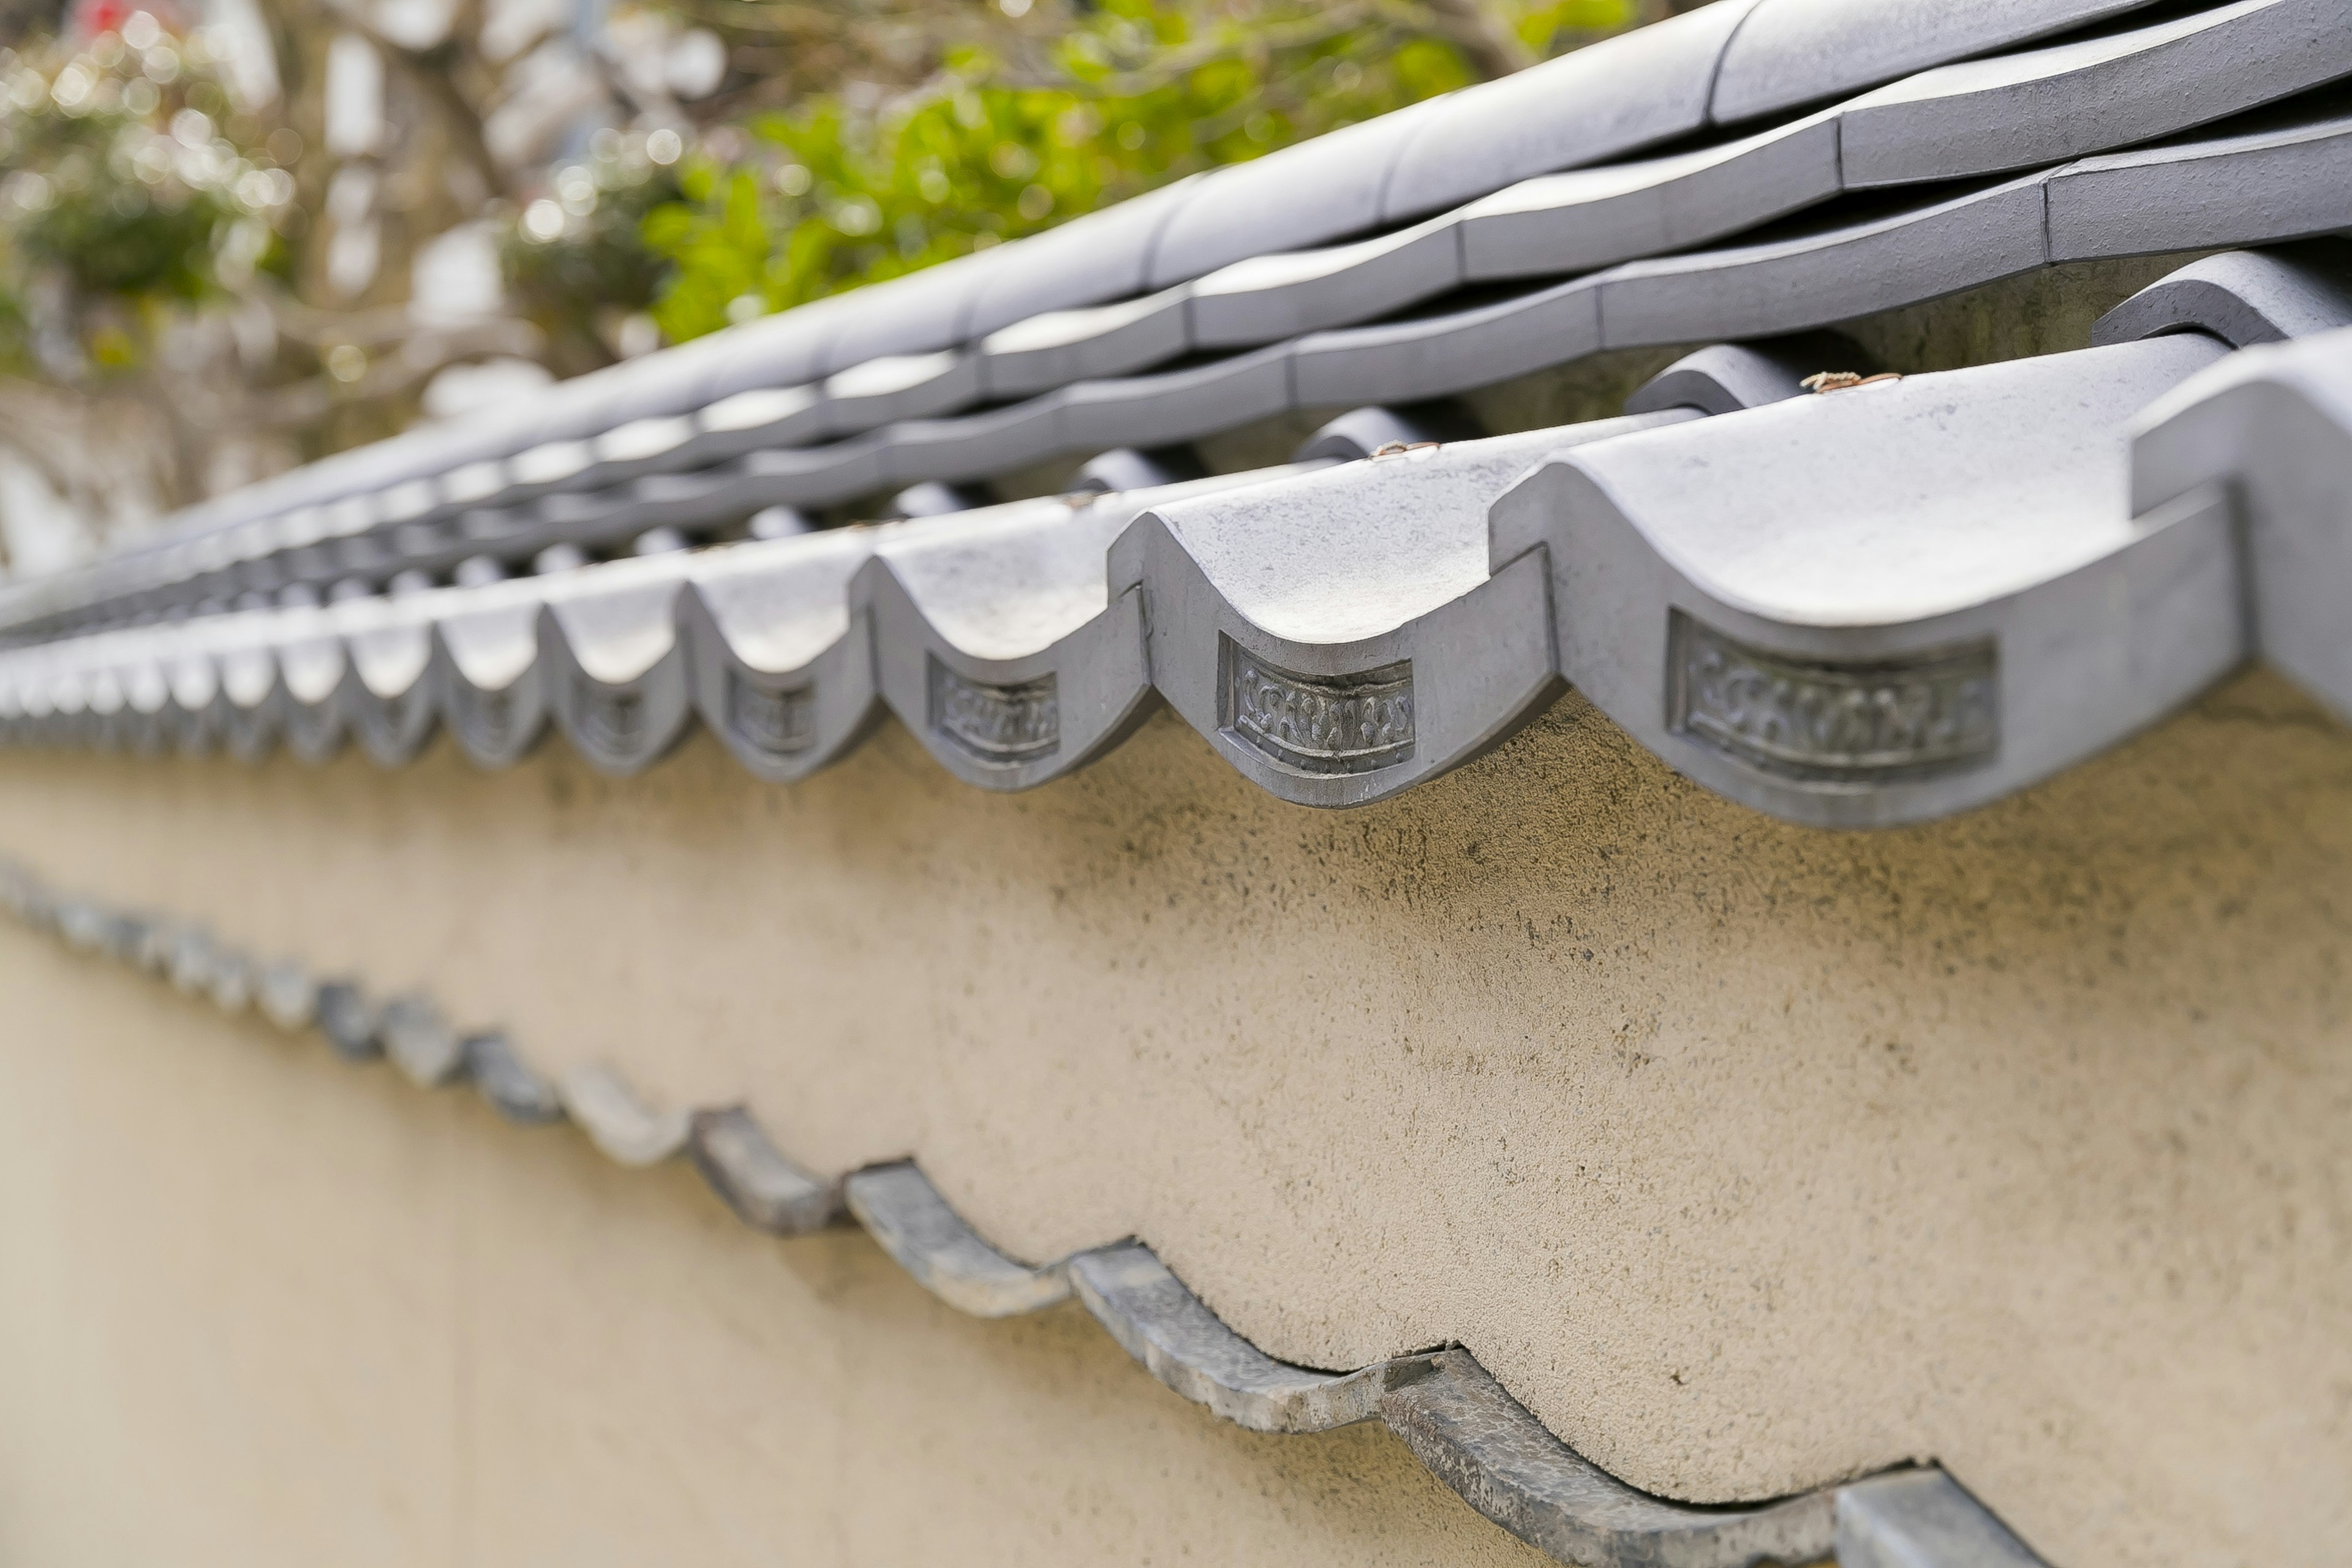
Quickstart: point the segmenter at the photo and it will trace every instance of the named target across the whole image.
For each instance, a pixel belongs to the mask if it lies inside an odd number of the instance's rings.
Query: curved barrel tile
[[[229,949],[215,948],[212,952],[209,971],[201,988],[221,1012],[234,1015],[245,1011],[253,1002],[256,966],[243,954]]]
[[[2352,722],[2352,637],[2347,635],[2345,605],[2352,594],[2352,329],[2296,342],[2248,349],[2183,384],[2142,413],[2132,438],[2131,487],[2134,510],[2152,516],[2218,491],[2233,498],[2244,533],[2256,651],[2282,672]]]
[[[415,758],[429,741],[437,720],[437,700],[432,680],[434,617],[441,606],[454,601],[449,590],[441,590],[407,598],[374,601],[381,608],[365,621],[347,616],[343,632],[348,661],[338,695],[346,725],[369,757],[381,766],[394,767]]]
[[[1190,347],[1206,351],[1260,345],[1319,329],[1374,319],[1454,289],[1463,278],[1460,237],[1451,218],[1439,218],[1372,237],[1322,249],[1269,253],[1235,261],[1191,283],[1187,303]]]
[[[1634,1490],[1573,1452],[1517,1403],[1464,1350],[1450,1350],[1393,1364],[1390,1386],[1380,1397],[1380,1414],[1425,1467],[1487,1518],[1520,1539],[1562,1561],[1592,1568],[1779,1568],[1823,1563],[1837,1544],[1833,1495],[1822,1491],[1751,1508],[1717,1508],[1677,1504]],[[1916,1568],[1974,1568],[1969,1564],[1920,1560]]]
[[[1827,111],[1738,140],[1634,163],[1590,167],[1524,180],[1471,204],[1444,219],[1458,230],[1465,279],[1493,279],[1581,272],[1707,243],[1832,199],[1841,192],[1839,123],[1835,111]]]
[[[818,386],[811,384],[754,387],[719,400],[698,410],[695,416],[696,432],[680,448],[680,465],[702,466],[732,458],[763,447],[797,446],[819,439],[829,433],[830,408]]]
[[[128,963],[142,973],[162,980],[186,994],[200,994],[209,984],[214,952],[211,935],[203,926],[152,918],[142,921]],[[105,918],[96,905],[79,900],[51,897],[38,906],[38,922],[77,952],[95,952],[105,947]]]
[[[205,645],[212,628],[208,622],[183,624],[177,636],[159,643],[159,659],[172,697],[166,721],[175,748],[184,754],[200,755],[217,746],[225,747],[220,668]]]
[[[1979,805],[2099,751],[2179,704],[2244,657],[2235,549],[2226,508],[2210,495],[2153,518],[2130,517],[2121,484],[2126,430],[2135,413],[2227,350],[2201,333],[2182,335],[1864,386],[1584,447],[1550,459],[1494,506],[1492,559],[1497,570],[1548,557],[1561,673],[1598,707],[1678,771],[1730,797],[1792,821],[1844,828],[1916,821]]]
[[[949,1304],[973,1316],[998,1318],[1036,1311],[1066,1299],[1071,1290],[1064,1265],[1031,1268],[999,1254],[958,1216],[915,1164],[905,1162],[866,1168],[849,1175],[843,1185],[847,1208],[884,1250],[916,1280]]]
[[[1528,563],[1491,575],[1486,568],[1485,510],[1513,479],[1545,455],[1584,441],[1692,417],[1681,411],[1515,436],[1408,449],[1317,473],[1154,506],[1119,538],[1109,557],[1110,589],[1115,597],[1142,587],[1151,603],[1148,644],[1152,681],[1171,705],[1238,770],[1286,801],[1321,806],[1358,805],[1386,797],[1466,761],[1512,731],[1555,687],[1541,568]]]
[[[794,782],[837,758],[863,736],[878,715],[869,621],[850,612],[849,582],[882,540],[905,524],[814,532],[732,547],[700,557],[678,602],[679,626],[688,655],[690,690],[696,711],[749,772],[773,782]]]
[[[221,679],[212,710],[225,751],[239,762],[253,763],[267,755],[284,733],[287,700],[275,653],[266,640],[269,626],[264,612],[248,612],[226,618],[217,631],[215,657]]]
[[[749,454],[722,469],[728,482],[709,498],[713,506],[722,505],[743,516],[772,505],[823,506],[881,489],[888,481],[887,437],[876,434],[814,447],[761,450]]]
[[[812,385],[835,366],[825,363],[825,351],[845,320],[856,312],[856,304],[846,294],[824,297],[782,313],[765,316],[663,353],[673,355],[699,353],[704,372],[697,384],[698,400],[707,407],[752,389]],[[947,346],[944,342],[916,345],[919,350]]]
[[[980,479],[1047,458],[1066,449],[1063,435],[1065,395],[1056,392],[996,409],[950,418],[906,422],[889,429],[884,471],[894,479],[949,481]]]
[[[383,1053],[410,1082],[423,1088],[437,1087],[460,1075],[467,1063],[463,1038],[451,1027],[429,997],[411,993],[386,1001],[378,1021],[378,1036]]]
[[[1597,276],[1532,289],[1503,298],[1376,324],[1310,334],[1290,346],[1290,369],[1294,398],[1300,407],[1347,405],[1361,402],[1406,403],[1450,394],[1580,359],[1601,349],[1600,286]]]
[[[1107,596],[1103,558],[1111,537],[1131,513],[1114,498],[1077,503],[1052,499],[950,515],[895,532],[857,574],[852,601],[872,616],[877,682],[882,698],[938,762],[966,782],[999,791],[1027,788],[1078,768],[1125,736],[1148,710],[1150,684],[1145,659],[1141,595]]]
[[[1204,176],[1192,174],[1114,205],[1081,216],[1019,241],[1019,264],[997,269],[976,289],[957,338],[963,342],[983,340],[1013,324],[1054,312],[1074,310],[1148,293],[1152,248],[1170,218],[1187,203]]]
[[[2102,150],[2149,141],[2272,103],[2352,73],[2352,33],[2338,0],[2237,0],[2150,25],[2023,53],[1944,66],[1868,95],[1840,109],[1843,177],[1848,189],[1968,177],[2062,162]]]
[[[1289,411],[1294,405],[1287,344],[1279,345],[1128,380],[1076,384],[1056,395],[1063,402],[1059,436],[1066,449],[1088,452],[1125,446],[1162,445],[1185,441]]]
[[[303,965],[292,961],[283,961],[262,967],[255,980],[255,1005],[271,1023],[290,1033],[310,1026],[319,1017],[319,986]]]
[[[2048,225],[2051,259],[2055,262],[2228,246],[2256,245],[2352,229],[2352,95],[2330,94],[2324,104],[2258,118],[2263,122],[2198,139],[2081,160],[2050,175]]]
[[[669,469],[687,460],[692,442],[701,432],[698,411],[646,416],[613,426],[592,437],[592,460],[585,477],[593,485],[613,485],[647,473]]]
[[[69,949],[81,954],[95,954],[106,950],[110,915],[98,906],[78,900],[68,900],[57,909],[56,922],[58,934]],[[192,984],[182,989],[194,989]]]
[[[1171,1391],[1251,1431],[1292,1433],[1321,1431],[1376,1417],[1394,1364],[1387,1363],[1346,1373],[1321,1373],[1276,1361],[1232,1331],[1143,1245],[1129,1242],[1076,1254],[1066,1267],[1078,1300],[1129,1353]]]
[[[568,741],[594,768],[614,776],[634,775],[661,757],[680,740],[693,713],[687,651],[677,635],[676,600],[695,563],[690,553],[675,552],[589,567],[551,586],[538,613],[538,668],[548,709]]]
[[[157,635],[148,629],[129,628],[69,641],[58,662],[80,670],[91,742],[106,751],[161,752],[167,738],[169,693],[157,656]]]
[[[840,1186],[814,1177],[780,1153],[745,1108],[735,1107],[698,1112],[692,1117],[688,1148],[693,1161],[711,1187],[745,1224],[772,1234],[792,1236],[808,1234],[835,1223],[844,1212]]]
[[[382,1054],[378,1012],[353,982],[331,981],[318,984],[314,997],[315,1019],[321,1033],[339,1056],[354,1062],[371,1060]]]
[[[1760,0],[1729,39],[1711,84],[1708,116],[1717,124],[1730,124],[1839,97],[1950,61],[1971,58],[2119,16],[2149,5],[2152,0]]]
[[[2202,331],[2240,348],[2310,336],[2352,325],[2352,245],[2333,239],[2285,247],[2268,251],[2232,251],[2199,259],[2139,291],[2099,318],[2091,333],[2094,345],[2127,342],[2183,330]]]
[[[543,1125],[564,1119],[564,1105],[554,1083],[530,1067],[503,1033],[493,1031],[472,1035],[463,1041],[463,1072],[487,1103],[505,1120],[520,1125]]]
[[[1150,505],[1280,477],[1277,471],[1192,480],[1154,491],[1057,497],[961,513],[897,531],[880,543],[853,586],[853,604],[872,615],[877,677],[883,700],[941,764],[969,783],[1001,791],[1026,788],[1082,767],[1122,739],[1148,711],[1152,692],[1144,641],[1142,594],[1109,595],[1104,555],[1119,531]]]
[[[1152,289],[1199,278],[1246,258],[1321,245],[1378,226],[1385,216],[1383,201],[1391,168],[1425,125],[1446,115],[1465,93],[1415,103],[1278,150],[1264,156],[1207,171],[1175,205],[1153,238],[1145,288]]]
[[[339,696],[350,668],[345,645],[334,611],[292,608],[278,612],[266,633],[275,646],[282,698],[282,734],[289,752],[303,762],[315,764],[327,761],[340,751],[346,738],[344,706]]]
[[[2047,262],[2042,174],[1878,217],[1830,223],[1794,237],[1622,266],[1599,276],[1601,347],[1619,348],[1792,332],[1911,305],[2038,268]]]
[[[574,1067],[556,1079],[557,1094],[572,1121],[578,1124],[600,1152],[624,1167],[641,1168],[664,1163],[685,1150],[690,1131],[690,1113],[682,1110],[661,1110],[647,1105],[614,1070],[599,1062]]]
[[[1189,302],[1192,286],[1184,283],[1155,293],[1100,305],[1044,312],[1004,326],[979,342],[976,351],[984,395],[993,399],[1032,396],[1077,382],[1131,374],[1180,357],[1190,346]]]
[[[2042,1560],[1945,1471],[1927,1468],[1894,1472],[1839,1488],[1834,1497],[1836,1568],[2046,1568]]]
[[[1697,132],[1706,123],[1709,91],[1727,45],[1755,6],[1755,0],[1718,0],[1708,5],[1442,99],[1394,160],[1381,197],[1380,216],[1390,223],[1417,217],[1461,204],[1530,176],[1613,159]]]
[[[1208,477],[1197,452],[1188,446],[1177,445],[1147,450],[1134,447],[1113,448],[1097,455],[1079,467],[1070,482],[1073,492],[1108,494],[1114,492],[1150,489]]]
[[[855,290],[862,299],[835,316],[815,368],[825,376],[884,357],[929,353],[952,347],[969,336],[967,326],[990,279],[1000,273],[1021,270],[1022,261],[1017,247],[1007,245],[974,252]]]
[[[537,637],[537,618],[549,586],[547,579],[529,578],[490,584],[470,592],[433,623],[433,664],[428,678],[440,705],[441,721],[463,752],[478,766],[492,770],[512,765],[537,745],[550,720]]]
[[[1486,434],[1466,411],[1440,403],[1402,409],[1371,404],[1347,410],[1319,426],[1293,453],[1293,464],[1328,465],[1368,459],[1389,450],[1478,439]],[[1261,482],[1289,476],[1278,470],[1265,470],[1252,476],[1234,476],[1235,479]]]
[[[901,420],[932,417],[956,411],[978,400],[981,391],[978,361],[969,353],[943,351],[924,353],[885,356],[837,372],[823,384],[823,396],[828,410],[829,434],[856,434]]]

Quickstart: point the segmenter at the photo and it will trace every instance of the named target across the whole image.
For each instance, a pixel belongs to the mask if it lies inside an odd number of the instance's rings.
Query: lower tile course
[[[2037,1562],[1996,1519],[1938,1472],[1902,1471],[1752,1509],[1696,1508],[1646,1496],[1612,1479],[1559,1442],[1460,1348],[1389,1362],[1344,1374],[1320,1373],[1275,1362],[1227,1330],[1143,1245],[1122,1241],[1036,1268],[1004,1258],[959,1218],[911,1163],[856,1172],[846,1181],[847,1208],[914,1278],[952,1306],[990,1318],[1034,1310],[1076,1296],[1161,1383],[1228,1419],[1261,1431],[1317,1431],[1377,1417],[1392,1426],[1433,1472],[1495,1522],[1560,1560],[1591,1568],[1747,1568],[1817,1563],[1838,1550],[1842,1518],[1868,1517],[1876,1540],[1906,1541],[1906,1503],[1926,1485],[1938,1531],[1921,1535],[1906,1560],[1920,1568],[1974,1568],[1987,1561]],[[248,979],[261,965],[204,932],[150,913],[114,910],[57,892],[20,868],[0,865],[0,903],[28,927],[53,931],[71,949],[155,973],[234,1014],[256,1005]],[[559,1079],[560,1103],[600,1151],[625,1167],[657,1165],[698,1143],[698,1163],[721,1195],[751,1223],[761,1223],[740,1191],[750,1173],[798,1174],[740,1110],[698,1113],[647,1108],[611,1069],[590,1064]],[[424,995],[404,994],[373,1014],[374,1043],[420,1089],[453,1082],[478,1060]],[[277,962],[278,1016],[309,1027],[326,988],[361,994],[348,981],[311,986],[304,1007],[299,965]],[[503,1111],[514,1103],[513,1079],[532,1076],[500,1036],[481,1092]],[[833,1210],[815,1192],[803,1200],[804,1225]],[[1893,1502],[1856,1511],[1845,1500],[1868,1500],[1891,1486]],[[348,1038],[331,1041],[347,1058],[360,1058]]]

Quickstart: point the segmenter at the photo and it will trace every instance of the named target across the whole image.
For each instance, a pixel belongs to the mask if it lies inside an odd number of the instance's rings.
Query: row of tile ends
[[[503,1119],[524,1127],[572,1121],[605,1156],[632,1168],[688,1157],[745,1224],[776,1236],[798,1236],[854,1221],[924,1288],[955,1309],[989,1319],[1035,1312],[1074,1297],[1151,1373],[1176,1393],[1250,1430],[1302,1434],[1375,1418],[1387,1424],[1430,1469],[1494,1522],[1560,1561],[1591,1568],[1793,1568],[1834,1558],[1841,1568],[2036,1568],[2042,1562],[1942,1468],[1912,1465],[1756,1506],[1689,1506],[1638,1492],[1563,1446],[1459,1346],[1445,1346],[1339,1373],[1278,1363],[1232,1331],[1138,1240],[1121,1240],[1034,1268],[999,1253],[957,1215],[911,1161],[873,1165],[836,1177],[814,1176],[779,1152],[743,1108],[654,1110],[611,1069],[593,1065],[551,1077],[534,1070],[502,1033],[456,1030],[429,999],[415,993],[378,1002],[350,980],[318,981],[299,963],[258,962],[192,926],[58,894],[26,868],[0,862],[0,903],[23,924],[94,959],[110,959],[235,1015],[255,1014],[289,1033],[314,1033],[352,1063],[385,1059],[420,1089],[471,1085]]]
[[[282,737],[298,755],[322,761],[353,734],[383,763],[415,755],[439,720],[477,763],[510,763],[553,725],[601,769],[630,773],[665,754],[698,712],[744,763],[768,778],[796,779],[845,752],[887,706],[957,775],[992,789],[1026,788],[1090,763],[1132,731],[1156,690],[1254,783],[1298,804],[1337,807],[1382,799],[1480,754],[1542,710],[1566,679],[1676,769],[1749,806],[1821,826],[1879,826],[1965,810],[2072,764],[2170,710],[2247,657],[2263,657],[2339,711],[2352,714],[2352,642],[2330,608],[2352,576],[2352,329],[2280,325],[2315,295],[2306,268],[2265,253],[2231,253],[2195,263],[2110,312],[2104,348],[1915,379],[1934,440],[2026,375],[2052,411],[2027,423],[2046,437],[2118,378],[2116,337],[2148,344],[2159,392],[2200,362],[2162,344],[2203,342],[2222,357],[2143,411],[2130,454],[2133,519],[2089,519],[2096,559],[2074,554],[2059,512],[2026,535],[2028,594],[2007,556],[1999,594],[1906,625],[1809,625],[1648,573],[1673,554],[1633,526],[1640,561],[1611,583],[1609,612],[1647,618],[1597,651],[1564,635],[1560,571],[1539,545],[1387,629],[1319,641],[1269,635],[1242,614],[1149,503],[1171,492],[1026,504],[1037,538],[1107,510],[1112,524],[1140,522],[1111,547],[1121,582],[1095,543],[1059,563],[1072,580],[971,590],[1004,529],[961,545],[943,517],[926,547],[964,553],[934,595],[1105,593],[1106,608],[1008,658],[972,658],[934,625],[922,599],[850,534],[811,535],[418,597],[462,608],[497,593],[525,652],[504,685],[476,684],[445,638],[458,617],[414,616],[405,684],[373,690],[325,611],[270,611],[109,634],[0,655],[0,736],[153,748],[213,744],[254,758]],[[1803,416],[1768,446],[1777,460],[1811,443],[1838,474],[1903,451],[1856,456],[1866,405],[1800,393],[1797,373],[1819,346],[1701,350],[1636,395],[1637,418],[1429,449],[1392,442],[1365,461],[1312,479],[1210,480],[1244,547],[1290,551],[1284,507],[1341,499],[1366,527],[1383,507],[1380,486],[1454,479],[1462,516],[1406,519],[1440,539],[1393,568],[1406,589],[1466,549],[1485,570],[1488,510],[1499,520],[1562,458],[1596,462],[1629,424],[1783,408]],[[732,551],[736,563],[773,558],[777,583],[824,566],[814,654],[782,673],[747,656],[700,595]],[[104,701],[78,683],[124,641],[193,640],[208,627],[248,636],[261,684],[215,679],[193,710],[164,685],[151,649],[143,704],[110,676]],[[573,617],[598,609],[615,643],[658,653],[621,678],[596,637],[574,647]],[[2100,425],[2066,452],[2101,495],[2120,435]],[[323,689],[294,690],[292,647],[307,637],[329,655]],[[1974,460],[1987,484],[2010,482],[2012,455],[1994,446]],[[1846,574],[1872,565],[1867,545],[1824,544]],[[1607,616],[1578,601],[1578,635],[1607,643]],[[54,689],[70,693],[70,708],[26,701]],[[1367,410],[1353,429],[1404,428]],[[1730,506],[1717,474],[1706,507]],[[943,606],[1003,614],[1005,603]],[[2105,598],[2080,595],[2103,573]]]

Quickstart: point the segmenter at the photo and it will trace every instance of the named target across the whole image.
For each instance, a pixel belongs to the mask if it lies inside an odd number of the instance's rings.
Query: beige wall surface
[[[253,1021],[239,1023],[0,924],[0,1561],[15,1568],[644,1568],[647,1565],[1204,1563],[1531,1567],[1546,1561],[1471,1512],[1377,1425],[1307,1438],[1256,1436],[1214,1422],[1147,1378],[1073,1305],[1025,1321],[977,1322],[933,1302],[855,1230],[782,1243],[744,1229],[684,1170],[622,1173],[566,1131],[517,1132],[465,1096],[423,1097]]]
[[[912,1153],[985,1235],[1032,1259],[1139,1234],[1235,1329],[1278,1356],[1331,1368],[1458,1339],[1571,1446],[1639,1486],[1700,1501],[1774,1495],[1916,1457],[1940,1458],[2059,1564],[2323,1564],[2352,1536],[2352,736],[2271,677],[2248,675],[2105,759],[1958,821],[1868,836],[1779,826],[1677,780],[1574,697],[1482,763],[1381,807],[1319,816],[1259,795],[1165,714],[1094,770],[1023,796],[990,796],[950,781],[896,729],[803,786],[759,785],[702,737],[640,781],[602,781],[557,746],[507,774],[476,774],[442,746],[411,769],[23,754],[0,758],[0,847],[72,891],[211,921],[227,940],[436,995],[462,1024],[503,1026],[543,1066],[602,1058],[668,1103],[750,1102],[783,1150],[823,1171]],[[758,1421],[794,1427],[792,1334],[740,1341],[758,1373],[694,1383],[610,1350],[638,1275],[693,1247],[674,1287],[713,1312],[679,1331],[721,1341],[803,1309],[805,1260],[733,1267],[680,1198],[576,1256],[561,1244],[622,1188],[549,1136],[481,1129],[467,1190],[564,1263],[469,1309],[519,1319],[520,1444],[579,1452],[577,1487],[639,1441],[628,1410],[654,1386],[677,1420],[741,1412],[646,1453],[679,1507],[718,1506],[745,1470],[687,1463]],[[390,1085],[289,1062],[163,1005],[136,1016],[171,1042],[119,1073],[125,1103],[240,1131],[186,1162],[216,1211],[174,1249],[226,1238],[206,1289],[341,1303],[344,1268],[308,1257],[277,1283],[276,1199],[249,1193],[272,1118],[230,1099],[299,1106],[304,1141]],[[347,1268],[453,1247],[448,1233],[352,1173]],[[455,1352],[426,1270],[355,1352],[398,1366]],[[950,1359],[979,1331],[908,1305],[876,1318],[873,1354]],[[1114,1357],[1068,1324],[1004,1341],[1122,1401]],[[385,1134],[377,1184],[427,1188],[455,1169]],[[320,1341],[308,1352],[321,1422],[365,1384]],[[1082,1466],[1028,1427],[964,1466]],[[1257,1507],[1306,1508],[1355,1478],[1307,1487],[1267,1457]],[[577,1377],[533,1384],[530,1360],[578,1347]],[[1385,1440],[1353,1436],[1325,1451],[1390,1468]],[[141,1089],[236,1073],[237,1097]],[[856,1244],[825,1240],[814,1254],[868,1279]],[[15,1227],[58,1224],[48,1206],[14,1199]],[[465,1377],[508,1376],[485,1351]]]

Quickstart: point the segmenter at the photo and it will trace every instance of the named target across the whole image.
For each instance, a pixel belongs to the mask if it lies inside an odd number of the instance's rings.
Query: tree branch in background
[[[1421,0],[1432,29],[1454,44],[1476,73],[1486,80],[1510,74],[1536,62],[1538,56],[1507,23],[1479,0]]]

